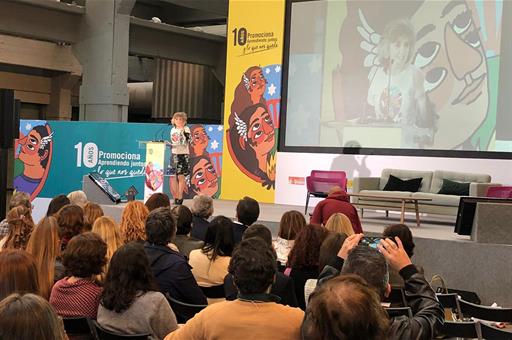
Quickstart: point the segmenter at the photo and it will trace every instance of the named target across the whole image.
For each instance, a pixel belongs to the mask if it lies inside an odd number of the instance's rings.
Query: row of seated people
[[[61,258],[68,275],[54,285],[49,296],[42,288],[48,280],[40,277],[45,268],[41,268],[36,253],[33,257],[21,250],[11,250],[7,247],[0,254],[4,261],[0,268],[14,268],[1,279],[12,284],[1,285],[8,288],[0,296],[0,300],[13,292],[32,292],[48,297],[55,310],[63,317],[82,316],[97,318],[99,323],[111,330],[127,333],[149,332],[159,339],[169,333],[169,337],[178,339],[201,338],[185,330],[203,332],[209,321],[207,316],[226,312],[226,332],[233,332],[228,326],[247,312],[251,316],[244,327],[234,331],[247,332],[252,322],[257,324],[267,320],[282,320],[287,326],[282,338],[297,338],[303,312],[288,306],[300,305],[304,309],[304,283],[298,290],[293,279],[308,277],[300,274],[312,271],[311,278],[319,277],[318,268],[326,268],[321,274],[317,290],[328,280],[359,241],[361,234],[347,236],[334,232],[330,236],[327,228],[300,222],[299,227],[287,228],[286,221],[294,212],[284,214],[279,233],[281,238],[293,242],[286,261],[287,269],[284,274],[277,271],[278,256],[272,246],[270,230],[262,225],[247,226],[256,221],[259,213],[257,202],[249,198],[243,198],[236,209],[239,223],[233,224],[228,218],[218,217],[207,224],[202,247],[190,251],[190,260],[172,248],[179,244],[175,229],[183,228],[183,215],[189,215],[182,207],[174,208],[174,214],[167,208],[157,208],[144,218],[135,217],[137,209],[127,207],[123,213],[123,219],[142,220],[144,233],[121,247],[122,241],[113,250],[111,238],[121,233],[127,239],[127,232],[112,232],[109,236],[87,232],[65,238],[54,232],[63,229],[60,223],[66,207],[61,208],[56,218],[50,217],[43,219],[33,231],[34,236],[40,228],[51,230],[58,236],[46,243],[55,245],[55,255],[63,248]],[[213,304],[190,321],[176,333],[176,319],[164,296],[158,292],[167,293],[180,301],[198,304],[207,303],[199,283],[206,287],[223,283],[226,298],[239,304],[229,304],[225,301]],[[262,278],[262,264],[252,272],[242,242],[234,239],[237,229],[241,238],[248,240],[258,238],[259,248],[256,253],[265,254],[267,248],[273,258],[271,281],[264,281],[264,291],[257,282]],[[386,258],[395,272],[408,267],[407,271],[400,272],[405,280],[417,274],[400,242],[383,241],[379,260]],[[432,314],[427,324],[419,322],[410,332],[425,331],[422,327],[429,326],[432,335],[439,320],[435,307],[430,306]],[[271,306],[265,318],[258,320],[258,312],[246,310],[242,302],[249,302]],[[102,217],[93,224],[108,224],[107,229],[115,230],[117,226],[110,218]],[[329,254],[324,254],[325,260],[319,264],[320,250],[322,243],[331,245]],[[23,279],[17,278],[30,270],[20,270],[25,262],[27,267],[35,267],[35,273]],[[281,307],[275,307],[275,297],[266,295],[269,291],[281,296]],[[243,255],[238,273],[235,264],[237,251]],[[358,273],[368,281],[369,287],[378,288],[364,274]],[[391,262],[396,256],[402,260],[398,267]],[[428,283],[424,298],[431,302]],[[21,282],[32,283],[24,287],[16,287]],[[265,335],[273,334],[274,330],[266,328]],[[217,338],[232,338],[228,333]],[[193,223],[191,235],[199,224]],[[54,256],[54,270],[59,256]],[[182,239],[190,241],[184,232]],[[14,219],[8,218],[12,228]],[[296,233],[293,241],[291,229]],[[302,298],[302,305],[295,301]],[[236,305],[244,310],[236,311]],[[274,244],[281,245],[278,238]],[[18,302],[24,296],[17,296]],[[382,272],[371,270],[378,275]],[[308,323],[308,331],[313,329]],[[141,202],[132,202],[134,206]],[[385,259],[383,263],[387,271]]]

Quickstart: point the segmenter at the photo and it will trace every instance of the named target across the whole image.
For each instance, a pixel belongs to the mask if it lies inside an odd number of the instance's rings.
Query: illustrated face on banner
[[[28,125],[24,127],[20,127],[20,138],[16,143],[16,161],[21,163],[22,170],[15,175],[13,183],[16,190],[25,192],[30,194],[32,199],[36,197],[43,187],[49,171],[53,146],[52,138],[53,134],[49,126],[45,124],[36,126],[32,128]],[[22,130],[26,128],[31,128],[25,136]]]
[[[487,71],[485,55],[480,36],[480,29],[477,24],[477,19],[466,1],[425,1],[412,17],[419,38],[417,44],[418,49],[415,58],[415,65],[421,68],[425,75],[425,90],[429,93],[429,97],[436,106],[436,111],[439,116],[438,130],[435,140],[435,147],[446,148],[452,148],[470,138],[467,131],[475,131],[487,116],[489,99]],[[440,18],[435,24],[424,21],[433,14]],[[453,129],[453,126],[466,126],[466,128]]]
[[[253,179],[269,187],[274,186],[275,174],[275,160],[273,156],[275,148],[275,132],[273,123],[266,106],[263,104],[257,104],[248,107],[239,114],[235,114],[230,117],[230,124],[227,132],[228,140],[228,147],[232,158],[241,171]]]
[[[192,138],[191,145],[191,152],[192,156],[197,156],[201,155],[205,153],[208,146],[208,143],[210,139],[203,126],[201,125],[194,125],[191,129],[191,134]]]
[[[219,188],[218,183],[218,177],[214,167],[210,160],[208,156],[199,156],[201,157],[192,158],[191,161],[190,189],[192,190],[194,195],[201,194],[206,195],[210,197],[215,197],[217,193]]]
[[[260,102],[264,94],[266,87],[267,82],[263,74],[263,70],[259,67],[249,72],[248,80],[249,82],[248,87],[246,84],[246,87],[251,96],[252,102],[254,104]],[[245,77],[248,77],[244,74],[244,81],[247,81]]]

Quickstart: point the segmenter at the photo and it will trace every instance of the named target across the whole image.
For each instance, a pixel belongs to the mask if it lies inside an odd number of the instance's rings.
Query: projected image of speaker
[[[121,197],[119,193],[111,186],[107,179],[106,179],[97,172],[92,172],[83,177],[83,187],[82,189],[86,194],[89,200],[95,202],[99,204],[117,204],[121,202]]]

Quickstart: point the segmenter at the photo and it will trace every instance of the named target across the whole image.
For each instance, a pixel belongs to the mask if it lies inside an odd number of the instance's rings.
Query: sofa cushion
[[[382,191],[404,191],[417,192],[421,184],[422,178],[416,178],[405,180],[399,178],[392,175],[390,175],[388,181]]]
[[[445,195],[447,194],[450,195],[467,196],[469,195],[469,191],[470,183],[466,183],[462,182],[452,181],[448,179],[443,179],[443,183],[441,188],[439,192],[437,193]]]
[[[383,190],[385,186],[388,181],[390,174],[401,179],[405,179],[422,178],[421,184],[419,190],[421,192],[429,192],[431,185],[433,173],[430,171],[419,171],[411,170],[395,169],[391,169],[387,168],[382,170],[381,175],[379,186],[379,190]]]
[[[399,198],[406,197],[411,197],[412,193],[408,191],[404,192],[400,191],[391,191],[371,190],[363,190],[359,192],[359,194],[364,195],[382,197],[401,197]],[[367,198],[361,198],[361,197],[358,199],[363,200]]]
[[[443,179],[448,179],[454,181],[460,182],[479,183],[490,183],[491,179],[491,175],[484,174],[468,173],[460,172],[446,171],[436,170],[433,175],[431,186],[429,192],[432,193],[438,193],[442,186]]]
[[[449,206],[458,207],[460,199],[460,196],[456,195],[445,195],[430,193],[424,193],[418,192],[411,195],[412,198],[422,198],[431,199],[431,201],[419,201],[418,203],[421,205],[430,205]]]

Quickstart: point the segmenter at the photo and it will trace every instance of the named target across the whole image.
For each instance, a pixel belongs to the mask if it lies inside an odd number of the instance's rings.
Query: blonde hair
[[[355,234],[353,228],[352,224],[349,218],[345,214],[339,213],[335,213],[330,217],[325,225],[325,227],[328,231],[336,233],[344,233],[348,236]]]
[[[5,236],[6,240],[2,248],[7,249],[5,248],[21,249],[25,250],[26,247],[31,234],[34,228],[34,223],[31,214],[31,210],[24,206],[18,206],[13,208],[8,212],[6,220],[9,225],[9,233]]]
[[[41,295],[45,298],[48,299],[54,283],[55,275],[55,263],[60,254],[57,219],[54,217],[44,217],[38,224],[32,233],[27,246],[27,252],[33,255],[38,272],[38,276]]]
[[[138,201],[130,201],[126,206],[121,217],[120,230],[124,239],[124,242],[127,243],[134,241],[146,240],[145,227],[146,220],[149,213],[148,209],[142,202]]]
[[[89,232],[97,219],[105,215],[100,205],[97,204],[92,202],[88,202],[84,205],[83,209],[84,213],[84,218],[85,230],[86,228]]]
[[[123,239],[118,226],[114,220],[110,217],[103,216],[98,218],[95,222],[92,227],[92,231],[100,236],[107,245],[107,250],[106,254],[107,262],[105,266],[103,267],[103,271],[101,275],[98,275],[97,280],[103,282],[107,273],[110,260],[117,249],[123,245]]]
[[[184,112],[175,112],[172,117],[171,122],[174,126],[175,124],[175,119],[180,118],[184,119],[186,125],[187,119],[187,114]]]
[[[67,197],[70,201],[70,205],[71,204],[79,205],[81,207],[83,207],[87,202],[87,197],[84,191],[80,190],[75,190],[77,191],[70,192],[67,196]]]

